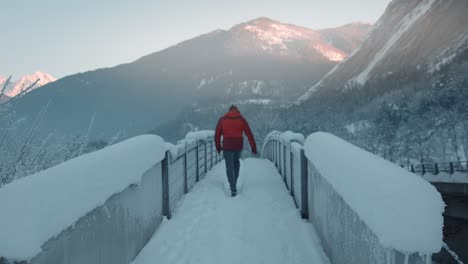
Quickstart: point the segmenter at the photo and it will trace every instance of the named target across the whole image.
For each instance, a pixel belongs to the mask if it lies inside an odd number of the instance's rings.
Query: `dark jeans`
[[[237,191],[236,186],[239,175],[240,163],[240,159],[241,151],[235,151],[223,150],[223,155],[225,160],[226,166],[226,172],[228,180],[230,185],[231,191]]]

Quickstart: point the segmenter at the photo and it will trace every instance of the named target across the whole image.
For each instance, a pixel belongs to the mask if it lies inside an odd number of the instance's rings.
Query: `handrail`
[[[303,141],[290,136],[292,132],[286,132],[282,133],[278,131],[273,131],[266,136],[260,157],[270,159],[277,167],[281,175],[286,186],[290,191],[290,193],[296,205],[299,209],[303,218],[308,218],[309,211],[308,207],[307,180],[307,160],[304,153],[303,146]],[[298,150],[298,156],[291,150],[292,143],[297,143],[300,147]],[[269,150],[269,152],[267,148],[273,148]]]
[[[370,226],[360,218],[359,213],[343,199],[342,193],[333,188],[326,177],[316,168],[317,164],[304,155],[304,145],[302,140],[295,139],[285,132],[273,131],[266,136],[262,150],[261,157],[268,159],[276,166],[303,217],[311,221],[316,229],[326,253],[334,263],[388,263],[384,260],[390,258],[399,259],[396,263],[421,263],[430,261],[431,254],[421,254],[417,252],[404,252],[394,248],[390,248],[381,242],[375,232],[374,226]],[[341,232],[349,234],[340,237]],[[338,228],[328,228],[332,224]]]
[[[193,152],[195,153],[195,171],[193,172],[195,177],[195,183],[205,176],[208,171],[208,166],[211,170],[212,167],[222,160],[222,156],[218,153],[214,147],[214,137],[211,136],[206,138],[180,141],[177,145],[171,147],[174,149],[166,151],[166,156],[162,163],[163,196],[163,215],[170,219],[172,216],[172,210],[178,200],[192,188],[189,185],[189,168],[188,155]],[[182,175],[171,175],[169,171],[171,166],[175,166],[183,159],[182,170]],[[183,177],[183,181],[182,186],[171,186],[169,178]],[[183,189],[183,194],[171,193],[171,187],[179,187],[175,190]],[[173,153],[176,149],[177,153],[173,159]],[[203,166],[204,170],[202,172],[199,168]],[[181,197],[174,197],[171,200],[171,197],[176,195]],[[193,146],[189,147],[188,146],[193,144]],[[201,148],[204,150],[200,152]],[[190,166],[191,169],[194,166]]]
[[[428,172],[432,173],[433,175],[437,175],[441,172],[448,172],[452,176],[455,172],[468,173],[468,161],[457,161],[455,162],[449,162],[427,163],[414,164],[404,165],[400,165],[401,167],[406,169],[414,173],[420,173],[422,176]]]
[[[0,263],[8,263],[12,259],[19,262],[62,263],[68,262],[79,263],[130,263],[157,229],[164,217],[171,218],[173,210],[178,202],[214,166],[222,160],[222,156],[215,150],[214,135],[206,132],[187,138],[176,145],[169,144],[159,137],[153,141],[157,145],[144,145],[146,141],[138,140],[135,147],[135,140],[129,144],[131,152],[125,151],[126,155],[132,155],[136,148],[144,146],[149,149],[158,151],[142,151],[137,153],[144,155],[144,161],[139,163],[139,169],[126,170],[120,188],[115,187],[116,192],[106,191],[104,196],[98,198],[105,203],[77,216],[77,222],[69,221],[68,226],[53,237],[45,237],[44,242],[38,241],[37,247],[39,250],[28,255],[6,256],[4,252],[0,252]],[[89,163],[87,176],[106,173],[114,176],[116,168],[123,166],[114,166],[112,155],[101,155],[104,165],[112,168],[106,171],[101,168],[102,164],[94,162]],[[39,212],[37,218],[30,218],[31,223],[40,223],[48,219],[41,219],[44,215]],[[107,153],[109,149],[104,149],[96,152]],[[81,162],[87,157],[79,157]],[[87,160],[93,161],[88,155]],[[17,246],[23,246],[20,241]],[[160,156],[153,156],[156,152]],[[112,243],[112,247],[107,246]]]

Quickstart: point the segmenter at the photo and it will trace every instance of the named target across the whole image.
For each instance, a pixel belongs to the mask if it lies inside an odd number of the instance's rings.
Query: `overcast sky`
[[[267,17],[279,21],[315,29],[333,27],[355,21],[375,22],[384,11],[390,0],[301,0],[293,1],[233,0],[229,1],[215,0],[174,0],[170,1],[148,0],[125,1],[121,0],[81,0],[77,1],[57,0],[13,0],[0,2],[0,75],[6,76],[13,75],[13,79],[17,79],[20,75],[32,73],[38,70],[47,72],[58,78],[71,74],[104,67],[109,67],[135,60],[142,56],[161,50],[182,41],[216,29],[228,29],[234,25],[260,17]]]

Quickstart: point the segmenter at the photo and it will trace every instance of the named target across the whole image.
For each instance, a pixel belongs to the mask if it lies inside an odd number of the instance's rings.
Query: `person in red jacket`
[[[237,195],[237,188],[236,186],[239,175],[240,163],[239,159],[243,148],[243,132],[246,134],[253,153],[257,155],[257,152],[255,140],[248,123],[244,117],[241,114],[236,106],[232,105],[227,113],[222,117],[218,121],[215,134],[215,142],[218,153],[222,150],[226,165],[226,171],[231,190],[231,194],[233,197]],[[221,136],[223,136],[223,141],[221,146]]]

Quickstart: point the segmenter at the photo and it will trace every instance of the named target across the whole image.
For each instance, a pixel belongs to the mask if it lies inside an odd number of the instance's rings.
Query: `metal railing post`
[[[278,142],[275,138],[274,142],[275,146],[275,164],[276,168],[280,169],[279,168],[278,163]]]
[[[188,178],[187,157],[187,143],[185,143],[184,161],[183,165],[184,167],[184,193],[187,194],[188,192]]]
[[[304,151],[303,147],[300,152],[301,168],[301,214],[302,218],[307,219],[309,218],[308,203],[308,162],[304,152]]]
[[[167,217],[169,220],[171,217],[170,207],[169,200],[170,193],[169,186],[169,173],[168,169],[169,163],[169,152],[165,152],[165,158],[161,161],[162,175],[162,190],[163,200],[162,198],[163,204],[162,208],[163,212],[163,215]]]
[[[290,191],[291,197],[292,195],[294,199],[294,182],[293,159],[293,155],[291,146],[291,142],[289,145],[288,151],[288,155],[289,163],[290,167],[288,171],[290,176],[290,184],[291,186]]]
[[[451,176],[454,172],[454,169],[453,162],[451,162],[449,164],[449,168],[450,174]]]
[[[218,162],[217,158],[218,160],[218,153],[215,147],[213,145],[212,149],[213,147],[214,157],[214,164],[215,166]],[[214,142],[213,143],[214,145]]]
[[[437,162],[436,164],[435,162],[434,169],[436,175],[439,174],[439,170]]]
[[[282,147],[283,154],[282,159],[283,157],[283,169],[282,167],[283,176],[286,182],[287,182],[287,171],[286,166],[287,168],[286,163],[286,144],[283,140],[282,143],[283,149]],[[288,187],[291,188],[291,186]]]
[[[276,145],[276,156],[275,163],[276,161],[276,166],[279,170],[280,167],[279,162],[280,157],[279,148],[279,143],[276,139],[275,141]]]
[[[210,141],[210,169],[214,168],[213,167],[213,143],[214,142]]]
[[[206,176],[207,170],[207,143],[205,140],[204,145],[204,158],[205,156],[204,161],[205,164],[204,169],[204,177]]]
[[[277,141],[277,167],[281,175],[281,151],[280,153],[281,146],[279,141]]]
[[[276,167],[276,142],[274,139],[273,144],[273,148],[272,146],[273,151],[272,160],[273,163]]]
[[[197,139],[196,144],[196,182],[200,181],[199,180],[199,143]]]
[[[284,180],[283,169],[283,161],[284,163],[283,157],[284,153],[283,155],[283,149],[282,142],[280,141],[278,141],[279,147],[278,149],[279,153],[279,159],[278,161],[280,174],[283,178]]]
[[[423,176],[426,172],[425,166],[426,165],[422,164],[422,174]]]

